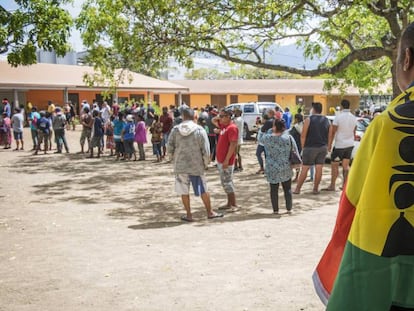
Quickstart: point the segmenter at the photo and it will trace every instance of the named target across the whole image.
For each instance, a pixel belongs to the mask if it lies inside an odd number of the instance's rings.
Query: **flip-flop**
[[[312,193],[315,195],[321,194],[320,193],[320,191],[316,191],[314,189]]]
[[[182,217],[181,215],[181,220],[187,222],[193,222],[194,220],[189,218],[185,215],[183,215]]]
[[[320,190],[325,191],[329,191],[333,192],[337,190],[330,188],[324,188]]]
[[[216,213],[211,216],[208,216],[208,219],[221,218],[225,215],[221,213]]]

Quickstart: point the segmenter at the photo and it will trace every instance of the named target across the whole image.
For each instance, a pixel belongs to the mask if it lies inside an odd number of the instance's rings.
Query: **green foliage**
[[[89,62],[106,75],[113,74],[113,68],[125,68],[156,76],[159,70],[166,67],[167,57],[173,57],[181,63],[191,68],[192,64],[192,57],[198,53],[207,53],[231,62],[269,70],[287,72],[304,76],[332,78],[335,84],[351,84],[361,89],[369,90],[390,77],[389,69],[395,61],[394,56],[402,30],[413,17],[411,1],[403,0],[387,0],[374,2],[366,0],[321,1],[317,0],[288,0],[284,1],[264,0],[241,1],[237,0],[222,1],[218,0],[87,0],[77,22],[77,27],[81,30],[84,41],[90,52]],[[320,65],[317,69],[309,70],[267,63],[262,50],[277,44],[283,44],[286,40],[293,41],[303,49],[306,59],[320,59]]]
[[[56,0],[52,1],[44,0],[14,0],[18,6],[17,10],[10,12],[6,11],[0,4],[0,53],[4,53],[8,52],[8,62],[13,66],[34,64],[36,61],[36,49],[42,49],[48,51],[55,50],[58,56],[63,56],[69,51],[70,47],[67,42],[70,34],[70,29],[73,25],[73,20],[69,13],[60,7],[63,4],[71,2],[71,0]]]
[[[268,79],[295,78],[297,79],[302,77],[299,75],[290,74],[286,72],[279,71],[259,68],[257,68],[250,66],[239,65],[237,66],[231,66],[229,72],[222,72],[216,69],[210,69],[206,68],[194,69],[184,75],[186,79],[201,80],[217,80],[246,79]]]

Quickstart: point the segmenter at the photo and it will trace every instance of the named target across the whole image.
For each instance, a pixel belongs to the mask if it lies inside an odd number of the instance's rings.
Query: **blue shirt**
[[[41,117],[37,122],[37,128],[41,131],[46,134],[49,134],[50,124],[49,119],[45,117]]]
[[[103,136],[104,133],[103,128],[103,122],[101,118],[97,117],[95,117],[94,122],[94,137],[99,137]]]
[[[135,134],[135,124],[132,122],[128,122],[124,127],[124,141],[129,140],[134,140]]]

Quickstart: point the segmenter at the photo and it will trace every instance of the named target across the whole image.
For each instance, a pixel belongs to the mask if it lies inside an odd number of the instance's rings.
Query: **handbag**
[[[302,165],[302,160],[299,154],[297,153],[296,148],[293,148],[292,138],[290,138],[291,150],[290,148],[289,162],[292,169],[296,169],[301,167]]]

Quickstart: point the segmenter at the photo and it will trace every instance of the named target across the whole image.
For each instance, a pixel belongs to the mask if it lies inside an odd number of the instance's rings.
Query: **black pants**
[[[289,212],[292,208],[292,200],[291,183],[291,179],[281,183],[283,188],[286,205],[286,208]],[[277,184],[270,184],[270,192],[272,207],[274,212],[278,212],[279,208],[278,203],[278,195],[279,183]]]

